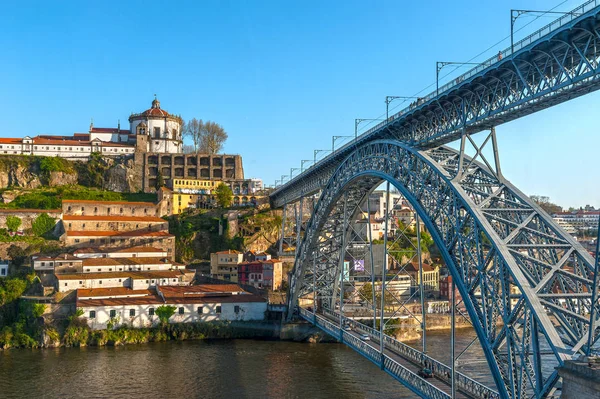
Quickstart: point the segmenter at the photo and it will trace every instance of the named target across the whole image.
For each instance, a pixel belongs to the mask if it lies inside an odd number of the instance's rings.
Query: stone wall
[[[82,200],[63,200],[62,210],[65,215],[106,216],[158,216],[158,212],[157,205],[149,202],[104,201]]]
[[[31,224],[33,220],[38,217],[42,212],[47,214],[58,222],[61,216],[61,210],[47,210],[25,209],[0,209],[0,228],[6,228],[6,220],[8,216],[15,216],[20,218],[22,222],[20,230],[26,230],[31,228]]]
[[[161,174],[166,186],[171,179],[180,178],[205,179],[211,180],[236,179],[244,179],[242,159],[240,155],[214,154],[171,154],[145,153],[144,158],[143,177],[144,175],[143,192],[155,192],[159,174]]]

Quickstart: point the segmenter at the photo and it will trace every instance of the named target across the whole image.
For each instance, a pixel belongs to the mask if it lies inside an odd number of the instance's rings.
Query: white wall
[[[263,320],[267,306],[267,302],[254,302],[224,303],[214,302],[216,303],[192,304],[180,304],[170,305],[176,307],[175,313],[169,321],[173,323],[206,322],[220,320],[237,320],[242,321]],[[106,328],[106,324],[110,319],[110,310],[115,310],[120,324],[126,324],[138,328],[151,326],[159,321],[157,315],[149,316],[149,308],[158,308],[161,304],[148,304],[146,305],[129,305],[86,307],[80,307],[84,312],[83,317],[87,317],[88,325],[93,329],[102,329]],[[91,310],[96,311],[96,316],[93,320],[89,318]],[[217,315],[216,310],[217,306],[221,306],[221,313]],[[130,310],[135,309],[135,316],[130,317]],[[203,314],[198,314],[198,307],[202,307]],[[179,315],[179,308],[184,308],[184,313]],[[235,306],[239,306],[239,312],[235,314]]]

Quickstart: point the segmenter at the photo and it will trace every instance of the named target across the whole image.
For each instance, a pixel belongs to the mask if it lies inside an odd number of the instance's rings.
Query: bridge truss
[[[594,288],[594,262],[590,255],[533,202],[511,184],[484,165],[447,147],[419,151],[405,144],[384,140],[370,143],[359,148],[342,163],[323,191],[298,250],[294,271],[290,281],[291,305],[303,297],[313,298],[317,306],[333,310],[344,283],[340,277],[347,248],[351,221],[355,220],[365,199],[373,189],[388,181],[411,203],[439,248],[460,293],[502,397],[511,398],[546,397],[559,377],[553,368],[587,345],[591,313],[600,310],[598,300],[591,307]],[[593,341],[597,340],[600,333],[594,330]]]
[[[559,377],[554,367],[597,342],[599,310],[596,271],[592,257],[532,201],[505,179],[500,170],[494,126],[572,99],[600,88],[600,0],[592,0],[516,44],[514,49],[505,50],[500,57],[494,57],[427,96],[415,106],[403,110],[341,148],[275,190],[271,195],[272,206],[285,208],[309,196],[319,195],[309,220],[296,222],[296,260],[290,280],[289,303],[291,310],[300,300],[309,298],[321,311],[333,312],[338,304],[341,324],[344,299],[343,263],[353,241],[353,227],[370,192],[387,181],[409,201],[437,245],[459,291],[488,363],[501,398],[545,398],[552,392]],[[465,154],[465,144],[474,143],[470,136],[485,130],[492,130],[472,159]],[[494,155],[492,161],[483,157],[482,147],[491,142]],[[443,145],[461,139],[460,150],[456,151]],[[382,326],[385,306],[382,302],[380,309]],[[381,282],[384,293],[386,278],[384,274]]]

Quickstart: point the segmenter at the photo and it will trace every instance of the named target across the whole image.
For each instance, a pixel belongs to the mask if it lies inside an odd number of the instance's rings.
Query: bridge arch
[[[353,220],[366,196],[386,179],[399,190],[420,216],[438,247],[455,281],[474,326],[499,391],[504,398],[544,397],[559,378],[553,367],[584,346],[587,336],[593,279],[593,261],[580,245],[564,232],[532,201],[508,182],[496,178],[494,173],[483,165],[465,158],[466,167],[459,173],[459,154],[450,148],[440,147],[422,151],[393,140],[377,140],[356,148],[339,166],[323,189],[300,245],[290,282],[290,305],[295,305],[298,298],[312,291],[326,300],[324,306],[332,306],[341,270],[340,258],[348,228],[342,220]],[[552,317],[546,313],[547,308],[552,310]]]

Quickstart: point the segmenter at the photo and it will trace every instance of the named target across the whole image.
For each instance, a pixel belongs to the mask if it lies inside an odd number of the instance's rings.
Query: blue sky
[[[353,135],[355,118],[379,118],[385,111],[385,95],[413,95],[435,82],[435,61],[466,61],[491,46],[490,50],[476,60],[483,60],[510,43],[494,44],[509,35],[509,9],[546,9],[558,5],[557,10],[571,10],[581,1],[513,0],[507,3],[471,0],[414,2],[402,1],[231,1],[152,2],[11,2],[4,4],[0,29],[1,64],[0,105],[6,115],[1,137],[43,134],[68,134],[87,131],[91,117],[98,127],[115,127],[118,119],[126,127],[129,114],[147,109],[156,92],[163,108],[186,119],[196,117],[221,123],[230,135],[224,152],[242,154],[246,177],[260,177],[269,185],[303,160],[312,158],[314,148],[330,148],[332,135]],[[600,205],[600,192],[595,164],[600,141],[595,120],[600,94],[593,94],[497,127],[504,175],[527,194],[544,194],[563,206]],[[552,19],[525,16],[518,20],[517,28],[532,23],[516,35],[517,40]]]

